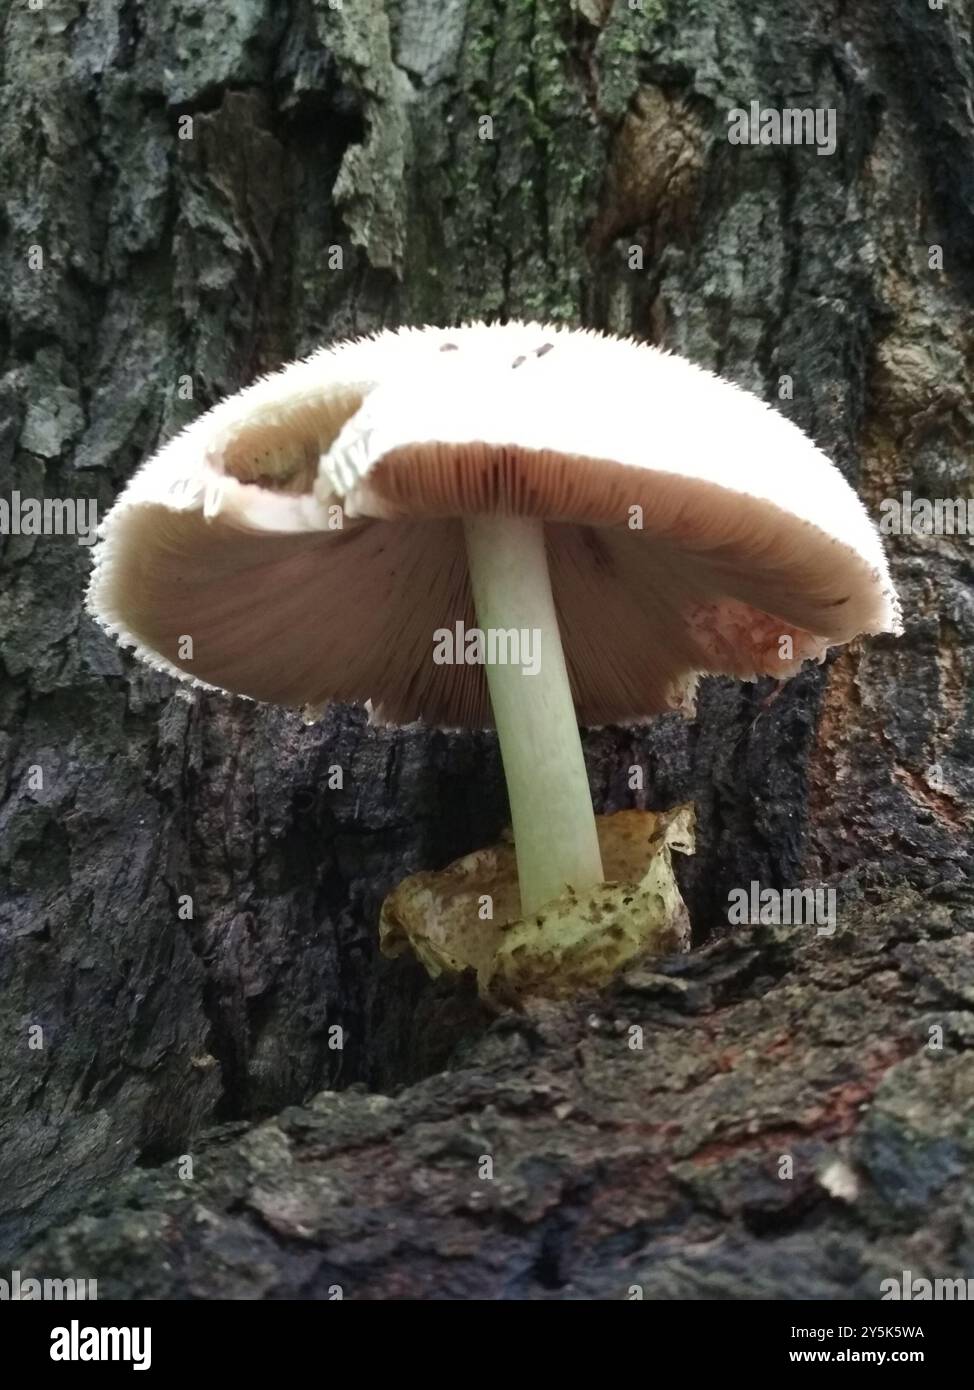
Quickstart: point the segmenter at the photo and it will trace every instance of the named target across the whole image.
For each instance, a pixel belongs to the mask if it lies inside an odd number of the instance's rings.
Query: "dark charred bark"
[[[252,1129],[231,1127],[210,1135],[194,1152],[191,1179],[183,1159],[129,1175],[100,1198],[86,1215],[45,1237],[28,1255],[29,1272],[80,1271],[98,1279],[98,1296],[274,1298],[880,1298],[882,1281],[909,1269],[917,1277],[964,1278],[974,1261],[969,1179],[974,1158],[973,893],[967,886],[923,897],[906,889],[872,909],[855,895],[848,931],[831,943],[774,929],[744,930],[693,955],[630,976],[600,1001],[501,1019],[458,1064],[392,1096],[329,1091]],[[946,1030],[943,1052],[926,1047],[934,1024]]]

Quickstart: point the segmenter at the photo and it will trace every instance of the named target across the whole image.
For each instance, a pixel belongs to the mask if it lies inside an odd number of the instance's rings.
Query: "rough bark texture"
[[[974,1159],[974,891],[955,886],[928,899],[904,892],[876,909],[857,905],[854,932],[816,945],[775,929],[748,930],[662,968],[633,973],[597,1006],[549,1007],[499,1022],[461,1063],[394,1096],[330,1091],[251,1130],[231,1127],[200,1145],[190,1181],[178,1163],[131,1175],[67,1228],[51,1233],[29,1254],[30,1273],[71,1270],[98,1277],[100,1297],[363,1298],[879,1298],[882,1281],[906,1270],[952,1279],[974,1270],[974,1210],[969,1179]],[[946,1028],[947,1048],[935,1057],[924,1048],[931,1023]]]
[[[493,739],[369,729],[361,712],[334,709],[314,728],[283,712],[185,690],[133,666],[80,612],[89,554],[69,537],[0,537],[0,1248],[14,1251],[97,1196],[97,1212],[46,1238],[36,1268],[76,1263],[123,1294],[318,1293],[339,1282],[357,1295],[608,1296],[636,1282],[650,1295],[876,1291],[876,1270],[974,1268],[970,1202],[972,981],[974,562],[966,538],[892,538],[896,578],[908,617],[905,637],[856,644],[782,689],[706,681],[696,719],[586,737],[596,809],[697,802],[700,851],[681,871],[701,953],[620,988],[609,1001],[491,1025],[467,993],[430,985],[417,968],[376,959],[377,907],[397,880],[495,839],[506,810]],[[635,333],[692,357],[775,402],[830,451],[873,508],[885,497],[970,494],[974,248],[972,0],[933,10],[919,0],[642,0],[352,0],[198,4],[193,0],[2,0],[0,496],[96,497],[102,511],[143,456],[197,411],[265,369],[335,337],[396,323],[533,315]],[[726,931],[727,891],[755,880],[770,887],[825,880],[839,891],[840,933]],[[726,111],[750,103],[836,108],[838,152],[729,145]],[[852,1168],[860,1195],[829,1198],[821,1177],[831,1155]],[[354,1083],[251,1131],[243,1124]],[[194,1155],[193,1181],[173,1177],[178,1154]],[[794,1155],[795,1179],[776,1178],[778,1155]],[[494,1155],[494,1183],[477,1179],[481,1154]],[[945,1027],[943,1051],[927,1048],[929,1026]],[[645,769],[645,792],[630,791],[630,765]]]

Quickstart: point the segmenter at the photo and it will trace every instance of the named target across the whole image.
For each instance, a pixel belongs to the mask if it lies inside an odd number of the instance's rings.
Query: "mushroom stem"
[[[507,784],[518,867],[522,915],[529,915],[570,886],[579,891],[603,881],[601,857],[586,771],[548,571],[543,520],[525,517],[483,516],[464,520],[466,543],[477,622],[487,639],[486,673]],[[498,641],[497,633],[509,639],[512,628],[518,633],[520,663],[488,659],[511,652],[510,641]]]

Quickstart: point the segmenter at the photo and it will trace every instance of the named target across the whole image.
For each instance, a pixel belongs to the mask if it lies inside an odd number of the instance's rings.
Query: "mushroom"
[[[899,608],[877,531],[849,483],[800,429],[752,395],[679,357],[635,342],[553,326],[514,323],[391,331],[319,351],[220,403],[161,449],[133,478],[103,523],[87,603],[96,618],[143,659],[178,676],[266,701],[317,709],[330,700],[368,702],[375,722],[497,728],[510,803],[523,914],[601,881],[603,871],[578,726],[634,722],[669,709],[691,710],[698,674],[784,678],[858,634],[899,631]],[[434,658],[445,634],[460,642],[452,663]],[[540,643],[540,661],[525,661],[522,640]]]

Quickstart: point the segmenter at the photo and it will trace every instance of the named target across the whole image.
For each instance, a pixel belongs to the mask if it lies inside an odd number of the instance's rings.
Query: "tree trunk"
[[[96,1199],[96,1214],[44,1237],[36,1267],[112,1268],[120,1294],[396,1292],[496,1297],[781,1294],[781,1270],[802,1270],[811,1296],[877,1296],[880,1270],[974,1267],[974,1228],[961,1189],[973,1166],[974,800],[974,566],[967,536],[890,536],[906,635],[854,643],[783,687],[705,680],[696,718],[588,734],[584,746],[597,810],[697,804],[698,854],[678,866],[699,952],[638,971],[605,998],[492,1021],[468,989],[430,983],[418,966],[377,956],[378,906],[401,877],[493,842],[506,820],[506,799],[493,737],[369,728],[363,712],[335,707],[311,728],[289,713],[183,687],[133,664],[81,611],[90,553],[71,536],[0,535],[0,1250],[14,1251]],[[634,334],[692,358],[773,402],[835,458],[878,521],[883,498],[969,496],[974,416],[970,393],[974,248],[973,0],[808,0],[799,8],[765,0],[291,0],[215,4],[1,0],[3,71],[0,496],[96,499],[100,515],[140,461],[190,417],[261,372],[330,340],[395,324],[532,316]],[[839,931],[728,926],[728,892],[752,884],[835,888]],[[731,144],[728,113],[751,103],[835,110],[836,149]],[[260,1271],[225,1277],[214,1250],[244,1238]],[[163,1227],[187,1257],[147,1271]],[[213,1212],[216,1235],[202,1231],[193,1202]]]

